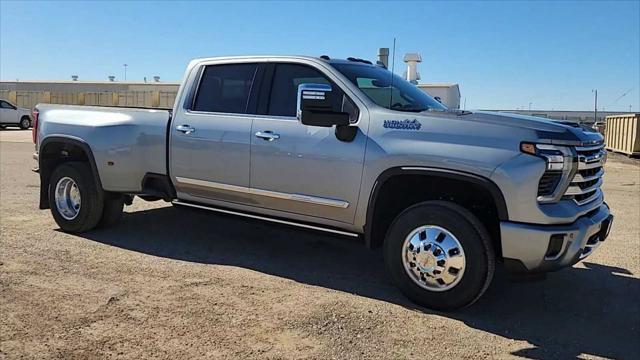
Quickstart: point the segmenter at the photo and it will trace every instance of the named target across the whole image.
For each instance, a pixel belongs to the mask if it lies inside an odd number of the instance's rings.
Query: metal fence
[[[0,98],[5,99],[17,106],[30,109],[39,103],[65,104],[72,105],[88,105],[133,107],[172,108],[178,92],[172,91],[153,91],[99,92],[62,92],[40,91],[18,91],[0,90]]]

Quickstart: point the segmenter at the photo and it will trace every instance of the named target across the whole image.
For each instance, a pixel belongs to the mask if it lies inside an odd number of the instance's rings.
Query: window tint
[[[350,80],[354,84],[360,88],[362,92],[378,105],[393,110],[411,112],[417,112],[429,110],[446,110],[446,106],[432,98],[428,94],[399,76],[390,72],[386,69],[377,66],[357,64],[345,64],[337,63],[332,65]]]
[[[331,85],[336,94],[333,101],[336,101],[336,109],[340,109],[342,100],[342,93],[338,87],[330,82],[322,73],[315,69],[308,66],[297,64],[277,64],[274,73],[269,104],[268,114],[279,116],[296,116],[297,96],[297,91],[299,84],[308,83],[326,84]]]
[[[13,109],[13,107],[8,103],[4,101],[0,101],[0,107],[9,109]]]
[[[229,65],[217,65],[207,66],[204,70],[196,98],[194,103],[193,110],[198,111],[234,113],[246,113],[248,104],[249,97],[254,80],[257,68],[257,64],[231,64]]]

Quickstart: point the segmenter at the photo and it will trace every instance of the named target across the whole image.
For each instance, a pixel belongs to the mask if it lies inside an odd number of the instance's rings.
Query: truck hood
[[[458,119],[472,122],[492,124],[511,127],[524,128],[532,130],[536,132],[541,142],[546,142],[555,144],[580,145],[599,143],[603,141],[602,135],[592,128],[572,122],[510,113],[483,111],[477,111],[473,112],[465,111],[447,111],[445,116],[455,117]]]

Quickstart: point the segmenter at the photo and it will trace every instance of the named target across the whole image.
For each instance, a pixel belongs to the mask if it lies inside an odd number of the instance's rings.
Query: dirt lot
[[[545,281],[511,283],[500,272],[484,297],[473,307],[454,314],[442,314],[413,306],[391,285],[383,269],[381,252],[365,250],[360,244],[333,237],[238,218],[178,208],[160,202],[148,203],[137,199],[117,226],[78,236],[61,233],[47,211],[37,210],[39,181],[32,169],[30,132],[0,131],[0,358],[173,358],[202,357],[241,358],[505,358],[509,357],[544,358],[595,357],[639,359],[640,355],[640,164],[617,155],[609,158],[605,185],[607,199],[617,217],[610,238],[594,255],[575,267],[551,274]]]

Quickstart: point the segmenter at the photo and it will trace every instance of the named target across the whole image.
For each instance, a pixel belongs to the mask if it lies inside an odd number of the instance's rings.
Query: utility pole
[[[597,122],[597,100],[598,96],[597,89],[591,91],[594,93],[595,93],[594,100],[594,123]]]
[[[128,64],[124,63],[126,64],[123,64],[124,68],[124,81],[128,80],[127,79],[127,70]]]

